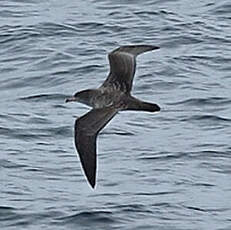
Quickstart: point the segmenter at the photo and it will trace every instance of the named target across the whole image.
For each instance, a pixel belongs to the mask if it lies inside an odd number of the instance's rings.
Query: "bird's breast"
[[[119,91],[109,92],[106,91],[97,96],[94,100],[94,108],[100,108],[114,106],[114,107],[118,107],[118,106],[122,100],[123,96],[123,93]]]

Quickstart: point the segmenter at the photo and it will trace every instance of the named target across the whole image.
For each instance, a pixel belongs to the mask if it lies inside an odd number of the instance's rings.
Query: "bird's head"
[[[86,90],[84,90],[76,93],[71,97],[70,97],[65,100],[66,104],[68,102],[78,102],[88,104],[90,99],[91,99],[92,95],[92,92],[95,90],[88,89]]]
[[[66,103],[71,102],[78,102],[79,100],[79,93],[81,92],[78,92],[76,93],[72,96],[68,98],[67,97],[65,101]]]

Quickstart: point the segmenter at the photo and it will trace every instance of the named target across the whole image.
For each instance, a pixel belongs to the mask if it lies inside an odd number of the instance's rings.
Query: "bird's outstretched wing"
[[[89,112],[76,120],[75,125],[75,143],[80,159],[84,172],[91,186],[94,188],[96,179],[96,143],[97,135],[104,126],[114,117],[118,110],[110,107],[104,107],[106,108],[93,109]]]
[[[146,45],[134,45],[132,46],[122,46],[118,48],[113,51],[108,55],[110,66],[110,71],[109,75],[101,87],[117,87],[121,90],[125,92],[130,92],[132,88],[132,84],[136,68],[136,56],[145,52],[149,51],[160,48],[156,46]]]

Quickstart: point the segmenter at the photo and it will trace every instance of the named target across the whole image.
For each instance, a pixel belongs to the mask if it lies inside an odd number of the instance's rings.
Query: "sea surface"
[[[216,1],[212,0],[164,0],[126,1],[112,0],[39,0],[0,0],[0,214],[0,229],[64,230],[68,229],[169,230],[231,230],[231,4],[229,0]],[[90,110],[87,106],[77,103],[64,103],[66,98],[83,89],[98,87],[105,79],[109,71],[107,54],[119,45],[145,44],[161,46],[159,50],[140,55],[137,59],[137,69],[132,92],[134,96],[144,100],[157,103],[161,108],[160,113],[132,112],[121,112],[101,132],[98,139],[98,161],[97,186],[93,191],[85,179],[74,145],[73,130],[75,119]]]

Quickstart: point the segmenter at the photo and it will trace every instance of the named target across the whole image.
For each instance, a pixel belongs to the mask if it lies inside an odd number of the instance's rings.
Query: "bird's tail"
[[[130,97],[127,102],[127,105],[126,110],[144,111],[151,112],[156,112],[160,111],[160,107],[156,104],[142,101],[137,99],[133,97]]]

